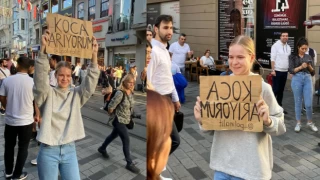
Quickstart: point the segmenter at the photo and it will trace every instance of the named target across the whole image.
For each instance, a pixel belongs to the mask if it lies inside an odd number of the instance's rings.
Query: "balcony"
[[[9,29],[9,25],[7,24],[1,24],[0,26],[0,30],[8,30]]]

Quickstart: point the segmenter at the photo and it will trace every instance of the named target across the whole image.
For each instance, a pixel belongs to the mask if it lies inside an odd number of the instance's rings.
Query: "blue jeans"
[[[240,178],[227,174],[223,172],[217,171],[215,171],[213,180],[245,180],[241,178]]]
[[[50,146],[45,144],[41,144],[40,146],[40,150],[37,159],[37,164],[39,179],[42,180],[57,180],[58,176],[58,171],[60,171],[61,179],[68,180],[80,180],[80,176],[79,172],[78,163],[75,144],[74,142],[63,145],[55,146]]]
[[[307,120],[312,120],[312,103],[313,99],[312,88],[312,79],[310,74],[299,72],[300,73],[296,73],[292,78],[291,86],[294,95],[295,107],[296,120],[301,120],[302,98],[303,100],[304,98],[305,108],[306,108]]]

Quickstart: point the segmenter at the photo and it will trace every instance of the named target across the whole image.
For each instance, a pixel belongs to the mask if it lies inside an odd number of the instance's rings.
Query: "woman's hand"
[[[194,115],[196,120],[201,124],[202,124],[201,119],[201,108],[200,103],[201,101],[199,96],[197,96],[197,100],[195,105],[194,108]]]
[[[41,52],[44,53],[45,53],[45,50],[50,37],[51,33],[47,28],[41,38]]]
[[[304,62],[305,63],[302,63],[301,67],[304,69],[308,67],[308,64]]]
[[[93,39],[93,46],[92,47],[93,51],[93,55],[97,54],[98,52],[98,48],[99,48],[95,37],[93,35],[92,41]]]
[[[257,109],[258,107],[258,112],[259,116],[263,119],[263,124],[266,126],[270,126],[272,121],[269,116],[269,108],[268,106],[262,98],[261,96],[261,99],[256,103]]]

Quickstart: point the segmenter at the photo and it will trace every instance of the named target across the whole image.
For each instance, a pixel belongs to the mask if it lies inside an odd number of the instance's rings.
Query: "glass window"
[[[89,0],[88,15],[88,20],[94,20],[95,18],[95,7],[96,3],[95,5],[95,0]]]
[[[101,12],[100,17],[104,17],[108,15],[109,5],[109,0],[102,0],[101,3]]]
[[[62,9],[64,9],[72,6],[72,0],[63,0],[62,7]]]
[[[41,17],[45,18],[47,15],[48,12],[49,14],[49,10],[48,3],[44,4],[43,5],[43,16]]]
[[[25,30],[25,19],[21,19],[21,30]]]
[[[18,25],[17,22],[14,22],[12,28],[13,26],[13,35],[17,34],[18,29]]]
[[[116,1],[115,2],[115,18],[114,20],[117,31],[122,31],[127,30],[130,28],[131,10],[131,6],[132,0],[118,0]]]
[[[79,3],[78,6],[78,17],[77,15],[78,19],[83,19],[84,17],[84,3],[82,2],[83,3]]]
[[[58,0],[51,0],[51,13],[54,13],[58,12]]]

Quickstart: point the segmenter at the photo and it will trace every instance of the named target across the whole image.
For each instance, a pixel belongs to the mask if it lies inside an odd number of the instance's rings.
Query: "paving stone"
[[[302,165],[299,163],[300,158],[298,156],[294,155],[288,155],[286,156],[285,156],[281,158],[280,159],[292,166],[295,167]]]
[[[107,175],[102,171],[99,171],[95,173],[88,177],[91,179],[93,179],[97,180],[102,178]]]
[[[285,171],[281,171],[283,172],[279,172],[278,175],[282,177],[283,179],[288,180],[297,180],[297,178],[296,178],[292,175],[289,173]]]
[[[188,158],[184,158],[186,159],[180,159],[181,164],[184,165],[185,168],[188,169],[192,168],[197,167],[197,166],[192,159]]]
[[[273,167],[273,172],[277,173],[285,170],[276,164],[274,164]]]
[[[290,151],[296,154],[302,152],[304,152],[290,144],[288,145],[284,145],[284,147],[288,149]]]

